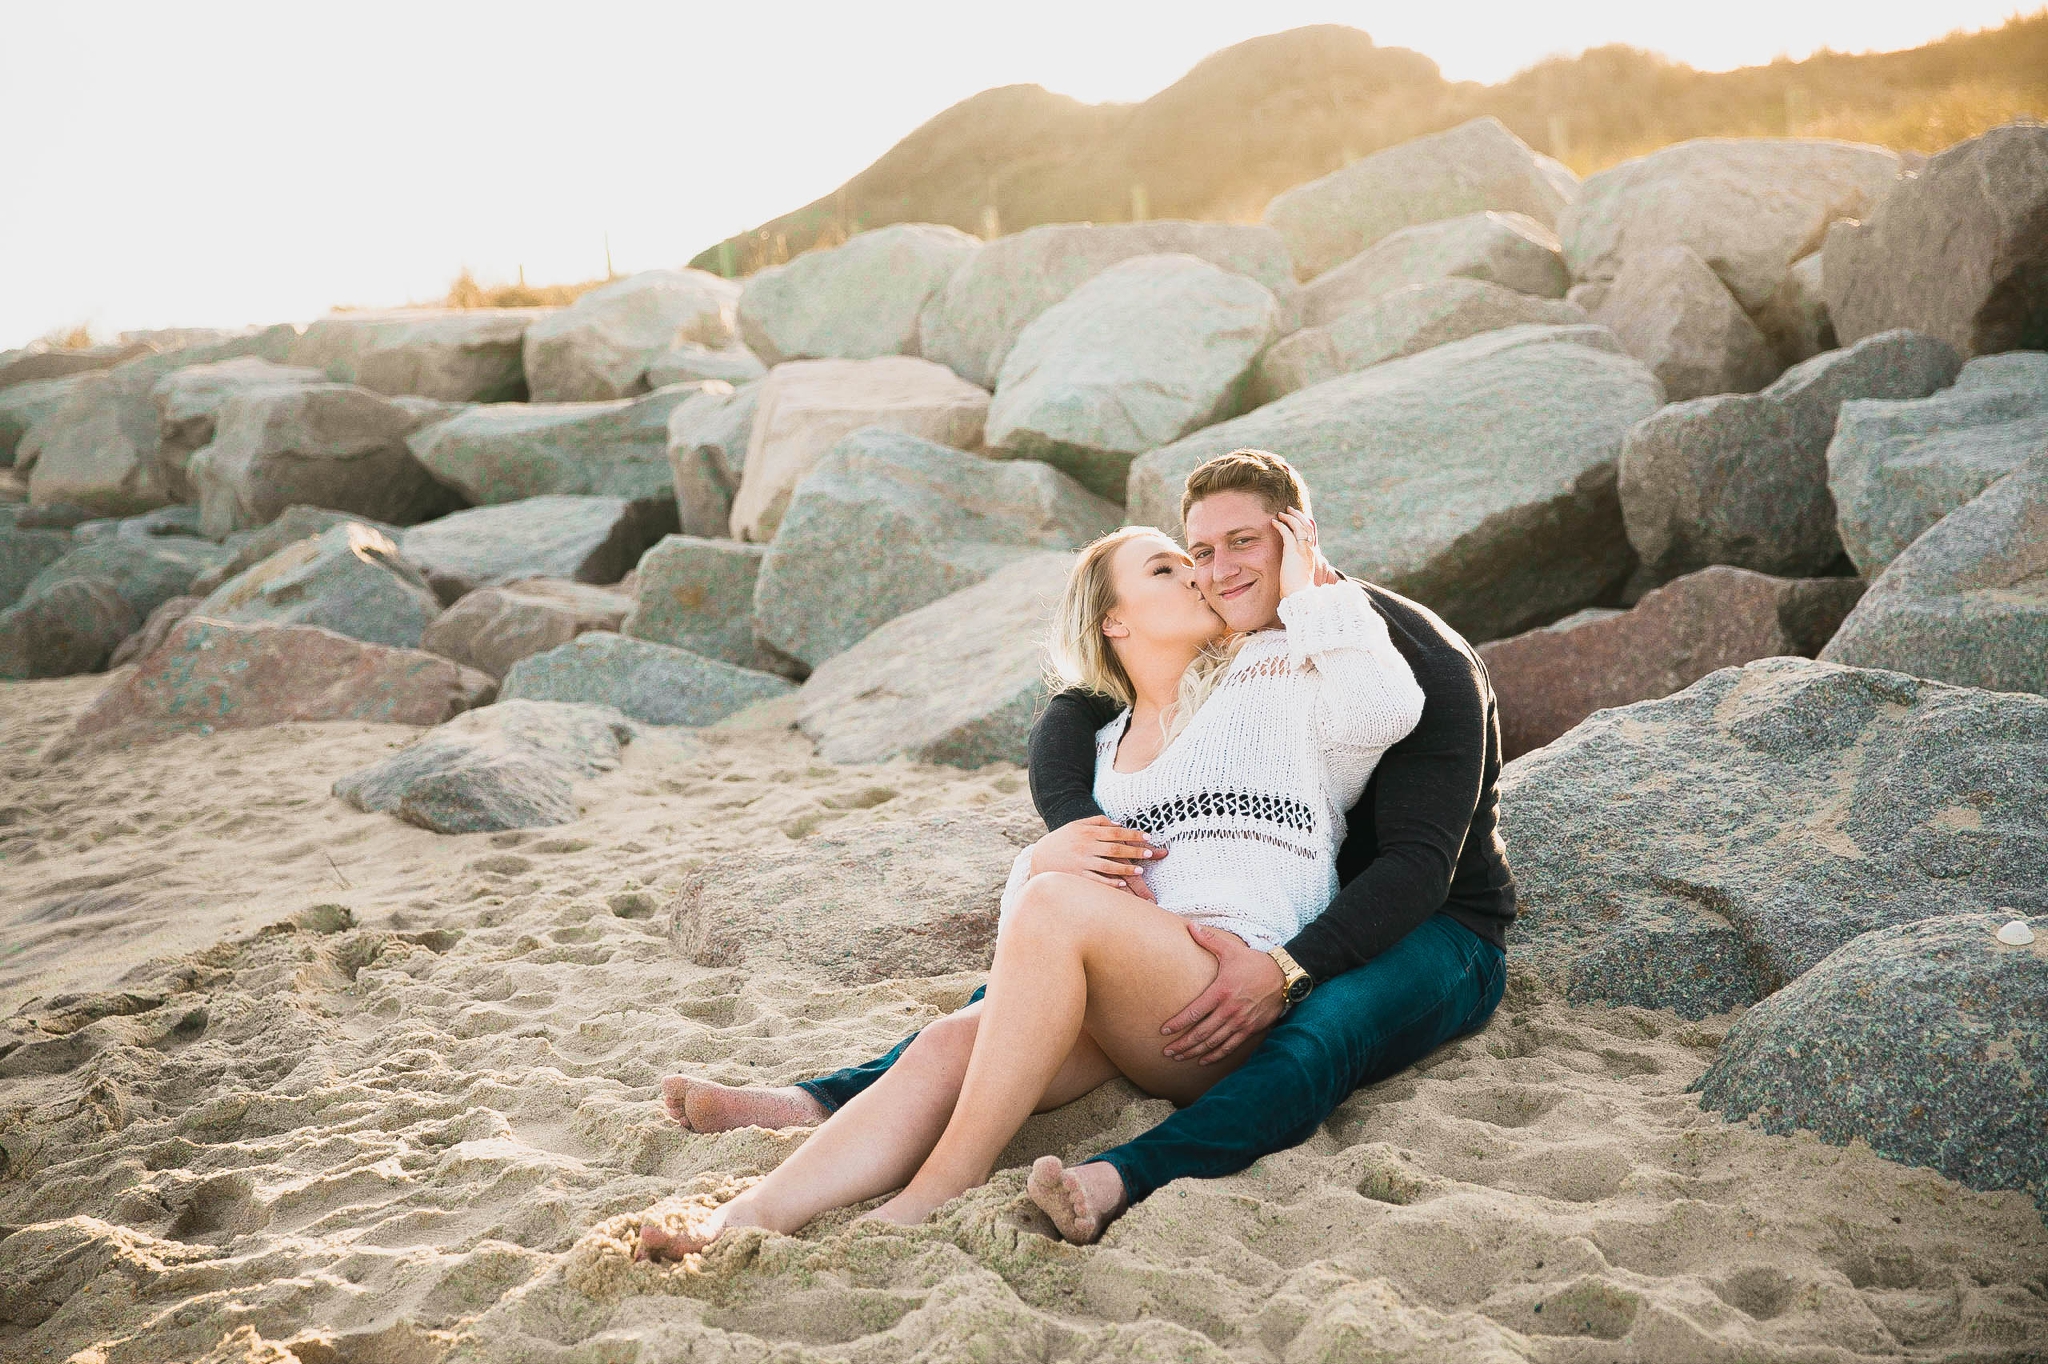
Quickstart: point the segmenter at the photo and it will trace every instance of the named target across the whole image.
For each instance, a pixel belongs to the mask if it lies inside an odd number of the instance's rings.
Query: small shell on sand
[[[2026,946],[2034,941],[2035,934],[2025,920],[2014,919],[2001,927],[1996,934],[1997,940],[2004,944],[2014,946]]]

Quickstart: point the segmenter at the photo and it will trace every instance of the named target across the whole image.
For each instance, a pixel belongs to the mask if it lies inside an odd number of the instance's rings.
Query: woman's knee
[[[1010,916],[1011,922],[1018,927],[1035,933],[1049,931],[1068,932],[1087,921],[1087,900],[1095,884],[1083,877],[1067,873],[1044,873],[1033,877],[1026,883]]]
[[[980,1009],[970,1009],[948,1014],[934,1021],[919,1032],[906,1051],[906,1060],[914,1054],[919,1061],[944,1065],[957,1065],[963,1068],[972,1051],[977,1033]]]

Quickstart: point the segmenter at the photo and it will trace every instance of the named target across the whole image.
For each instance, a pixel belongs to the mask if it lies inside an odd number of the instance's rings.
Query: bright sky
[[[261,0],[0,0],[0,126],[9,130],[0,164],[0,348],[85,321],[103,335],[127,328],[304,320],[338,303],[378,306],[437,297],[465,265],[483,280],[569,281],[603,274],[606,237],[618,271],[679,265],[705,246],[830,191],[935,112],[986,87],[1028,81],[1089,101],[1144,99],[1206,55],[1255,34],[1336,21],[1433,57],[1449,78],[1494,82],[1545,56],[1618,41],[1666,53],[1701,69],[1723,69],[1816,50],[1891,50],[2004,21],[2017,0],[1721,0],[1708,6],[1621,2],[1335,3],[1330,0],[1044,0],[1012,7],[948,0],[777,0],[773,3],[487,0]]]

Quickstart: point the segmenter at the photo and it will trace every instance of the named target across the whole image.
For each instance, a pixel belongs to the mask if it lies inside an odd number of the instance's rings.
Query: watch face
[[[1290,1003],[1298,1003],[1309,994],[1312,984],[1308,978],[1304,977],[1291,982],[1287,991],[1287,997]]]

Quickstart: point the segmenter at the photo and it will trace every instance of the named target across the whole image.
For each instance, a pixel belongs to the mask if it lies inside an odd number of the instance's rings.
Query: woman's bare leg
[[[969,1064],[943,1134],[904,1191],[875,1213],[890,1221],[919,1222],[940,1204],[985,1181],[995,1160],[1084,1035],[1092,1039],[1118,1070],[1150,1094],[1185,1103],[1203,1092],[1257,1046],[1256,1035],[1224,1061],[1205,1066],[1165,1058],[1159,1028],[1213,981],[1216,959],[1189,936],[1185,919],[1130,895],[1072,875],[1035,877],[1001,933]]]
[[[978,1003],[927,1026],[887,1073],[830,1117],[806,1142],[767,1177],[709,1215],[686,1235],[672,1235],[654,1224],[642,1229],[641,1253],[672,1256],[701,1249],[727,1228],[754,1226],[793,1233],[820,1213],[867,1200],[902,1186],[928,1154],[951,1115],[973,1047],[982,1008]],[[1038,1108],[1047,1109],[1073,1101],[1117,1075],[1117,1069],[1090,1040],[1082,1039],[1069,1053],[1039,1097]]]

